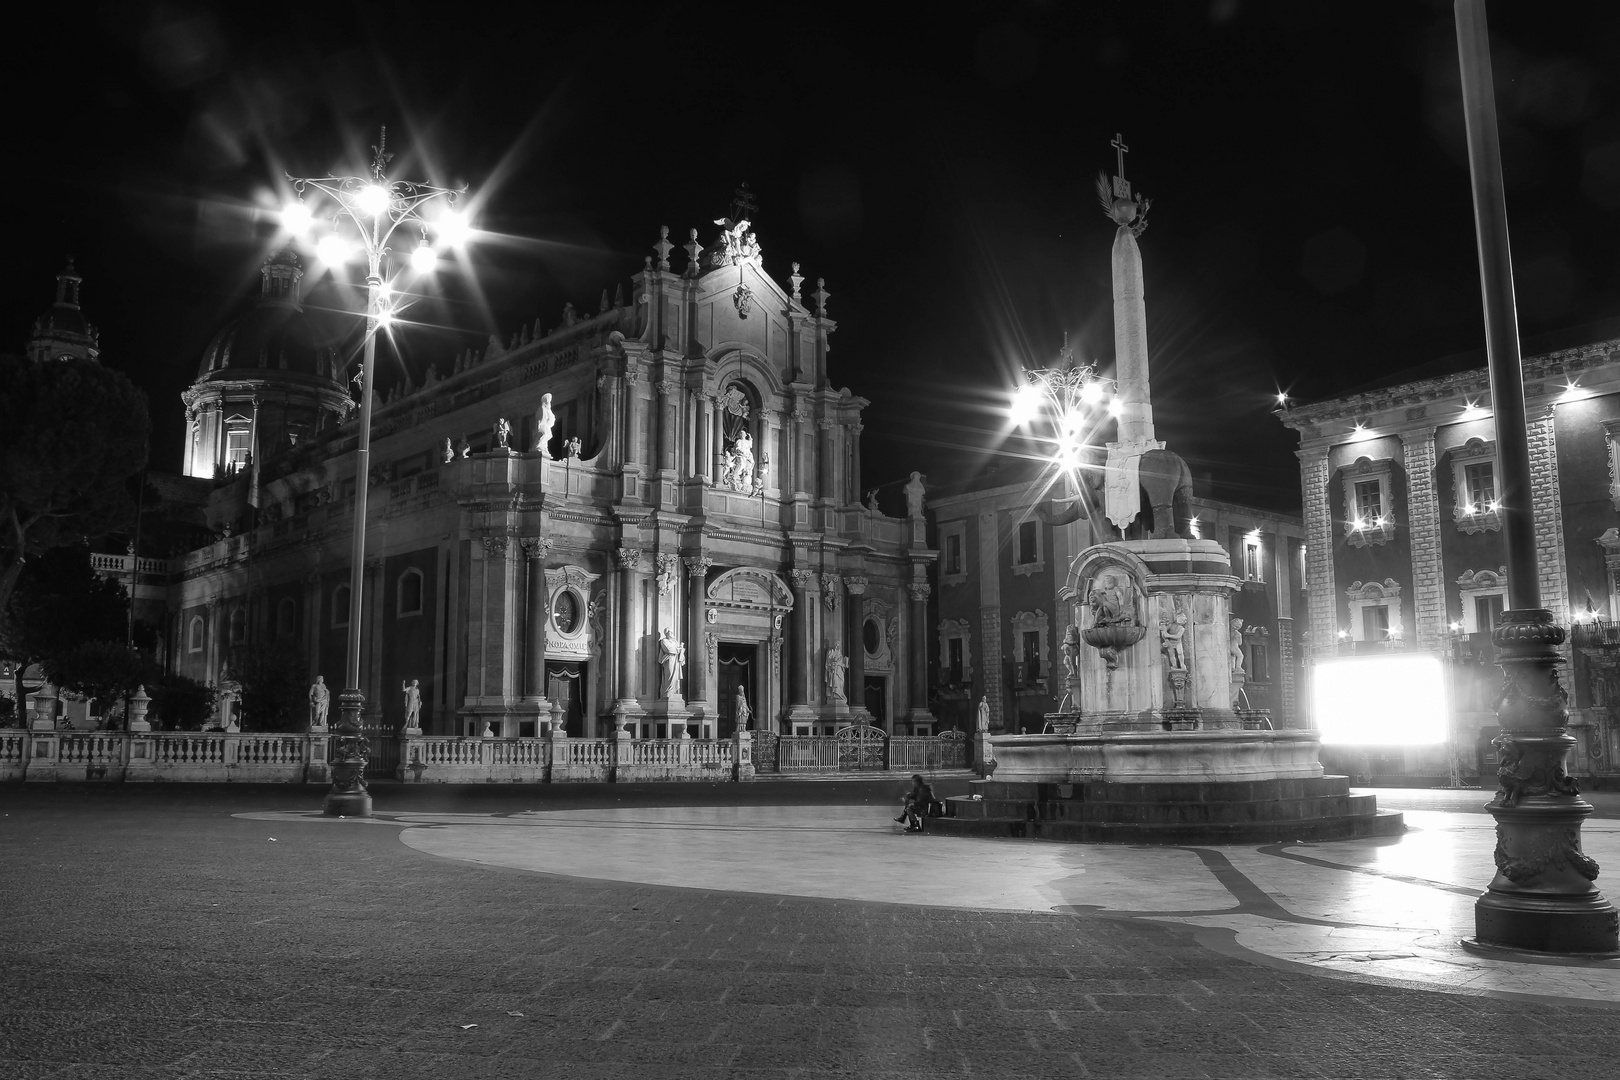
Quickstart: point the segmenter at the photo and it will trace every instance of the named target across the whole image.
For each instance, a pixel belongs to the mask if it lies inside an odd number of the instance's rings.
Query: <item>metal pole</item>
[[[1565,731],[1567,694],[1558,681],[1565,631],[1540,604],[1531,498],[1531,479],[1520,353],[1484,0],[1454,0],[1497,448],[1497,474],[1508,565],[1510,606],[1493,635],[1505,677],[1498,706],[1499,789],[1487,809],[1497,822],[1496,873],[1476,905],[1474,938],[1462,942],[1470,950],[1508,958],[1551,954],[1599,957],[1620,955],[1620,915],[1595,886],[1599,866],[1581,851],[1580,826],[1594,808],[1579,797],[1577,783],[1567,774],[1566,760],[1575,740]]]
[[[370,817],[373,802],[363,779],[369,759],[369,747],[360,718],[365,700],[360,684],[360,646],[371,423],[376,332],[378,328],[381,292],[380,254],[375,243],[368,243],[369,266],[365,334],[362,354],[361,405],[356,462],[345,687],[339,695],[339,718],[335,728],[335,744],[331,764],[333,785],[325,799],[323,814],[327,816]]]

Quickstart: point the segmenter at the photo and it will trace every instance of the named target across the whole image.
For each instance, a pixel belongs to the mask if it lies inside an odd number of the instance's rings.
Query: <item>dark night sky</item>
[[[1110,226],[1092,190],[1118,130],[1131,147],[1126,174],[1154,200],[1144,247],[1157,430],[1228,498],[1287,508],[1299,499],[1292,436],[1268,413],[1278,387],[1310,401],[1483,341],[1451,4],[1414,2],[1013,3],[917,7],[907,18],[882,21],[886,7],[793,6],[791,21],[754,5],[588,5],[511,20],[508,7],[332,4],[323,24],[304,6],[148,4],[56,5],[0,71],[11,115],[14,256],[5,263],[5,348],[20,348],[67,251],[76,254],[107,361],[148,389],[155,423],[153,467],[177,470],[183,422],[178,398],[216,326],[257,284],[257,263],[276,240],[270,216],[253,210],[282,172],[361,171],[378,123],[389,123],[396,175],[472,184],[490,240],[475,252],[472,278],[447,276],[414,313],[465,333],[418,331],[405,339],[403,360],[415,371],[536,317],[555,327],[565,299],[594,312],[600,291],[636,271],[663,223],[709,243],[739,181],[753,186],[767,270],[784,283],[793,259],[827,280],[837,321],[832,380],[872,399],[864,439],[868,486],[921,469],[938,480],[1002,444],[1001,410],[1018,366],[1048,363],[1068,331],[1082,354],[1111,365]],[[1490,7],[1522,326],[1527,336],[1620,315],[1620,4],[1496,4]]]

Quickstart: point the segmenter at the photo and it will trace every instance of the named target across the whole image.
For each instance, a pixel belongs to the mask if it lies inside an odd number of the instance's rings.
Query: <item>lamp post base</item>
[[[1502,731],[1494,742],[1499,752],[1497,797],[1485,808],[1496,821],[1495,875],[1475,906],[1475,937],[1463,942],[1471,951],[1501,956],[1545,954],[1593,958],[1620,955],[1620,914],[1596,887],[1599,865],[1581,850],[1581,825],[1594,809],[1580,797],[1577,784],[1567,771],[1567,757],[1576,740],[1565,730],[1567,696],[1557,676],[1565,633],[1545,609],[1506,610],[1493,636],[1505,678],[1497,712]]]
[[[358,688],[348,688],[339,695],[339,719],[333,730],[333,749],[330,764],[332,784],[323,804],[323,815],[331,817],[370,817],[372,812],[372,799],[366,787],[364,776],[369,758],[369,745],[359,718],[366,699]]]

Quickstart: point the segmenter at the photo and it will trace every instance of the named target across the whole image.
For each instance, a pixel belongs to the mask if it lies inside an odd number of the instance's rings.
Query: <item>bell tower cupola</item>
[[[97,360],[99,356],[99,332],[85,317],[80,308],[80,291],[82,280],[70,256],[63,271],[57,275],[56,299],[53,305],[35,321],[26,349],[28,357],[35,362],[75,359]]]

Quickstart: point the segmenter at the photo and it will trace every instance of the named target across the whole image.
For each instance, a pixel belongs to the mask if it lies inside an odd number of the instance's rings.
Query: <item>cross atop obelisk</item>
[[[1125,178],[1124,162],[1126,153],[1130,151],[1125,144],[1121,133],[1117,133],[1110,145],[1116,149],[1117,167],[1112,186],[1114,198],[1130,199],[1130,188],[1129,183]]]

